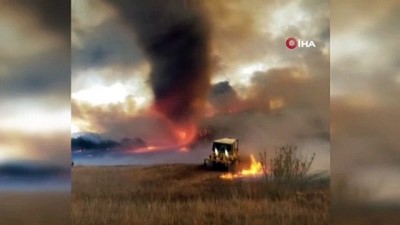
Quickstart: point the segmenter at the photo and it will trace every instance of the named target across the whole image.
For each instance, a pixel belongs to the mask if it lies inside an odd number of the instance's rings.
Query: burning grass
[[[268,175],[268,170],[264,168],[263,167],[261,162],[256,160],[254,156],[252,154],[250,157],[250,164],[248,167],[248,168],[243,169],[238,172],[234,173],[231,172],[220,175],[220,178],[223,179],[231,180],[240,178],[251,177],[259,177],[265,174],[266,175]]]
[[[320,179],[281,198],[271,197],[270,184],[263,179],[244,179],[226,180],[220,179],[221,172],[207,171],[196,165],[175,164],[177,165],[162,165],[141,167],[137,166],[115,167],[73,167],[72,203],[72,219],[74,225],[129,224],[228,224],[263,224],[284,225],[288,224],[305,225],[317,225],[329,224],[329,181]]]

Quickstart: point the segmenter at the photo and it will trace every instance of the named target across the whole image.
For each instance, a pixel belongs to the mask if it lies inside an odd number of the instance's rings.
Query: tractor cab
[[[238,141],[237,139],[232,139],[226,138],[222,139],[214,140],[212,150],[215,155],[217,156],[221,154],[222,154],[227,157],[235,155],[237,155],[238,151]]]
[[[236,167],[238,162],[238,139],[226,138],[221,138],[223,139],[218,139],[213,142],[212,147],[212,152],[207,159],[204,160],[204,165],[208,168],[219,168],[223,167],[229,170],[230,170]]]

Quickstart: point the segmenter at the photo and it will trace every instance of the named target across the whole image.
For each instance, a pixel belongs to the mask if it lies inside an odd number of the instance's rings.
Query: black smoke
[[[57,34],[61,37],[66,39],[66,41],[70,42],[71,20],[71,2],[68,0],[50,0],[52,1],[44,0],[26,0],[12,1],[6,0],[5,2],[8,4],[13,4],[14,6],[26,9],[33,13],[40,22],[48,31],[53,32]]]
[[[112,2],[118,9],[123,19],[132,29],[135,33],[139,44],[144,51],[147,58],[151,64],[150,83],[154,93],[154,106],[156,110],[164,114],[172,121],[178,123],[183,123],[192,121],[196,119],[203,106],[206,101],[209,84],[209,25],[203,13],[200,5],[196,4],[192,1],[174,0],[169,1],[157,0],[142,1],[136,0],[121,0]]]
[[[237,104],[239,100],[238,97],[237,93],[233,87],[232,87],[228,81],[223,81],[218,83],[217,83],[212,86],[209,97],[209,101],[213,106],[213,107],[217,109],[221,112],[228,111],[232,108],[234,104]]]

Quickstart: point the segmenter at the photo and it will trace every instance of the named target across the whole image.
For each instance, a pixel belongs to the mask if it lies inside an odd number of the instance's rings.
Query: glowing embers
[[[265,172],[269,172],[266,169],[264,169],[261,163],[255,159],[253,155],[250,156],[251,160],[251,163],[249,167],[250,168],[244,169],[236,173],[231,173],[231,172],[220,175],[220,178],[223,179],[234,180],[232,179],[247,177],[258,177],[263,175],[265,170]]]
[[[197,129],[195,125],[191,124],[183,126],[179,126],[169,123],[168,130],[170,131],[168,136],[167,134],[165,138],[154,139],[147,142],[147,146],[133,150],[132,152],[137,153],[145,153],[161,151],[175,151],[177,150],[181,152],[187,152],[190,150],[190,146],[194,141],[197,134]]]
[[[194,124],[191,124],[186,126],[180,127],[173,127],[172,130],[175,138],[179,144],[184,145],[190,144],[192,142],[196,135],[197,134],[196,127]]]
[[[270,110],[274,110],[279,109],[285,106],[285,103],[283,98],[279,97],[275,98],[274,98],[269,101],[269,106]]]

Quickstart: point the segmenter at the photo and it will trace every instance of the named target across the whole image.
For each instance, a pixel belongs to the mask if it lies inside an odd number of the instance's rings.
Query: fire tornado
[[[144,1],[133,0],[135,1],[119,1],[114,3],[121,12],[123,18],[133,30],[139,44],[151,65],[151,72],[149,81],[154,95],[154,101],[152,110],[162,115],[173,128],[172,132],[177,141],[188,140],[194,136],[192,131],[194,128],[205,103],[210,85],[209,68],[209,25],[201,7],[193,2],[177,0],[169,1],[156,0]]]

